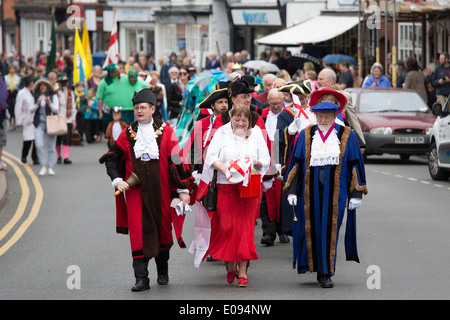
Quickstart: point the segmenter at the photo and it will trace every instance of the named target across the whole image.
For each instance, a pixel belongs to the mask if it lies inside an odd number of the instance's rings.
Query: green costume
[[[137,73],[134,68],[131,67],[127,77],[125,78],[129,81],[122,80],[122,74],[121,77],[121,87],[124,93],[127,98],[126,104],[122,108],[122,120],[129,124],[135,120],[134,115],[134,106],[132,102],[132,99],[134,92],[138,92],[145,88],[149,88],[150,84],[139,78]]]
[[[117,106],[121,107],[123,121],[129,124],[134,121],[134,116],[132,98],[135,91],[137,92],[149,86],[149,84],[142,80],[137,78],[137,73],[130,72],[129,75],[123,74],[118,75],[118,69],[115,64],[111,64],[103,68],[109,73],[100,82],[97,89],[97,95],[96,93],[97,100],[102,100],[103,106],[103,115],[101,120],[103,132],[105,132],[108,125],[112,120],[112,114],[111,109]],[[133,84],[130,83],[129,78],[131,74],[131,78],[136,75],[137,82]]]

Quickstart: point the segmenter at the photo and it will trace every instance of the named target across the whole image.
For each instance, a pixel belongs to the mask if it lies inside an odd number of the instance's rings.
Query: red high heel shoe
[[[238,279],[238,286],[241,287],[246,287],[249,281],[248,282],[248,278],[240,277]]]
[[[228,284],[232,284],[237,277],[237,262],[233,271],[227,271],[227,280]]]
[[[227,280],[228,284],[232,284],[237,277],[236,275],[236,271],[228,271],[227,274]]]

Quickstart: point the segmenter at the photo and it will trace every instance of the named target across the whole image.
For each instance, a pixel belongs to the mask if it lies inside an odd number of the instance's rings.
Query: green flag
[[[54,13],[52,10],[52,30],[51,37],[49,43],[49,53],[47,58],[46,71],[47,76],[49,72],[53,70],[56,66],[56,39],[55,24]]]

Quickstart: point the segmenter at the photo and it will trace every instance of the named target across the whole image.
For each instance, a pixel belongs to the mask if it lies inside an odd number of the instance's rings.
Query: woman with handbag
[[[268,171],[270,164],[270,155],[261,130],[258,126],[252,127],[251,123],[252,117],[250,109],[242,104],[235,104],[231,112],[231,121],[220,127],[214,135],[207,152],[203,171],[208,171],[211,176],[213,171],[217,170],[217,204],[216,209],[211,219],[211,231],[209,248],[205,256],[210,255],[215,259],[228,262],[227,282],[231,285],[238,276],[238,286],[246,287],[248,281],[246,270],[247,260],[258,260],[254,240],[254,229],[262,194],[260,190],[257,196],[246,198],[240,195],[239,184],[250,177],[251,166],[262,176]],[[240,164],[248,164],[246,168],[238,166]],[[256,182],[261,186],[261,179]]]
[[[53,113],[59,113],[59,101],[57,95],[55,94],[53,85],[46,78],[42,78],[35,82],[33,89],[35,99],[35,103],[30,110],[31,112],[35,112],[34,118],[35,134],[35,141],[38,158],[42,169],[39,171],[39,175],[43,176],[47,174],[51,175],[55,175],[53,168],[56,161],[56,142],[57,136],[52,136],[47,133],[47,129],[46,118]],[[47,144],[47,153],[48,161],[46,160],[45,149],[45,139]]]

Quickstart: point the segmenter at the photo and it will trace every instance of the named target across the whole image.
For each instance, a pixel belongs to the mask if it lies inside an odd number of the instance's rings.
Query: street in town
[[[450,193],[450,181],[434,182],[429,176],[425,157],[413,157],[407,162],[396,156],[376,156],[367,158],[366,169],[369,192],[357,214],[358,247],[361,263],[345,262],[344,241],[345,223],[341,229],[336,273],[333,279],[335,285],[334,289],[320,289],[314,274],[299,275],[292,267],[292,244],[282,244],[277,240],[272,248],[261,245],[261,221],[256,224],[255,241],[259,260],[252,262],[248,273],[250,283],[246,289],[226,284],[226,272],[222,262],[204,262],[198,269],[193,266],[193,256],[186,250],[174,245],[169,263],[170,285],[162,286],[156,285],[156,266],[150,262],[151,290],[133,294],[130,289],[134,281],[128,237],[115,234],[115,212],[113,190],[104,168],[97,160],[106,150],[106,144],[102,143],[73,147],[70,155],[73,165],[55,165],[56,176],[38,177],[39,166],[22,165],[19,157],[22,143],[20,130],[8,132],[8,143],[4,153],[4,160],[7,164],[8,197],[0,213],[0,300],[16,299],[139,300],[257,300],[261,303],[273,300],[354,299],[370,300],[393,299],[450,299],[450,286],[447,268],[449,261],[450,244],[448,230],[450,223],[448,200]],[[191,213],[187,216],[184,227],[184,239],[188,247],[192,240],[195,215]]]

